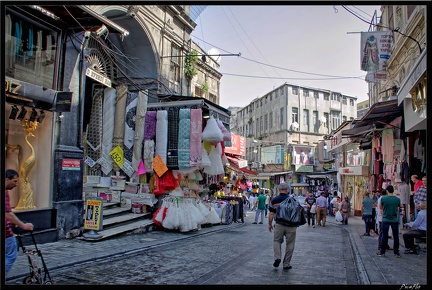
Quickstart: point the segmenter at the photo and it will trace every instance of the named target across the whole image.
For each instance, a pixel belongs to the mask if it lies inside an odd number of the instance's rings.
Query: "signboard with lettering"
[[[91,197],[93,198],[87,198],[85,202],[85,207],[84,228],[86,229],[100,231],[98,230],[102,230],[103,224],[103,201],[101,198],[95,197]]]
[[[81,168],[80,160],[78,159],[62,159],[62,170],[74,170],[79,171]]]
[[[91,78],[108,87],[111,87],[111,80],[102,74],[95,71],[90,68],[87,68],[86,71],[86,76],[90,77]]]
[[[225,147],[225,153],[235,154],[236,155],[245,156],[246,154],[246,138],[242,136],[231,133],[231,147]]]

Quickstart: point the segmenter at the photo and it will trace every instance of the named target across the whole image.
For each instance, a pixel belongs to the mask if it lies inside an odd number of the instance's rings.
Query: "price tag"
[[[112,158],[120,168],[123,166],[124,162],[124,152],[122,148],[118,145],[110,152],[110,155]]]

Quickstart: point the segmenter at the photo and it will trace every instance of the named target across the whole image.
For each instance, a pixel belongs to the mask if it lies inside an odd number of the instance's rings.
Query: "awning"
[[[255,176],[258,175],[258,172],[250,170],[246,168],[240,168],[234,163],[230,161],[230,165],[228,167],[235,171],[239,173],[243,173],[247,175],[251,175]]]
[[[248,166],[248,160],[243,159],[236,157],[226,156],[229,161],[232,162],[238,166],[236,167],[243,168]]]
[[[323,178],[323,179],[327,178],[327,175],[305,175],[309,178],[315,179],[318,178]]]

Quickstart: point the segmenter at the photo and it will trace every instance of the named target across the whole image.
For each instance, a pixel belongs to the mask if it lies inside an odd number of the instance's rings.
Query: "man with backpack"
[[[292,268],[290,264],[294,249],[296,236],[296,232],[297,226],[290,226],[284,225],[277,221],[273,226],[273,222],[276,211],[277,206],[287,198],[289,197],[288,193],[289,185],[286,183],[282,183],[278,185],[279,195],[270,200],[268,219],[268,228],[271,233],[273,230],[274,238],[273,242],[274,252],[274,261],[273,266],[276,267],[280,266],[282,254],[281,247],[285,237],[286,248],[285,249],[285,254],[283,260],[283,269],[288,270]]]

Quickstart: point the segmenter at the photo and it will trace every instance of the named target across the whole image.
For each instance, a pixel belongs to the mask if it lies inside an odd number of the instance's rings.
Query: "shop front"
[[[368,187],[369,166],[351,166],[349,167],[341,167],[338,172],[341,177],[342,187],[340,190],[342,198],[348,195],[353,211],[354,216],[361,216],[362,210],[362,202],[364,194]]]

